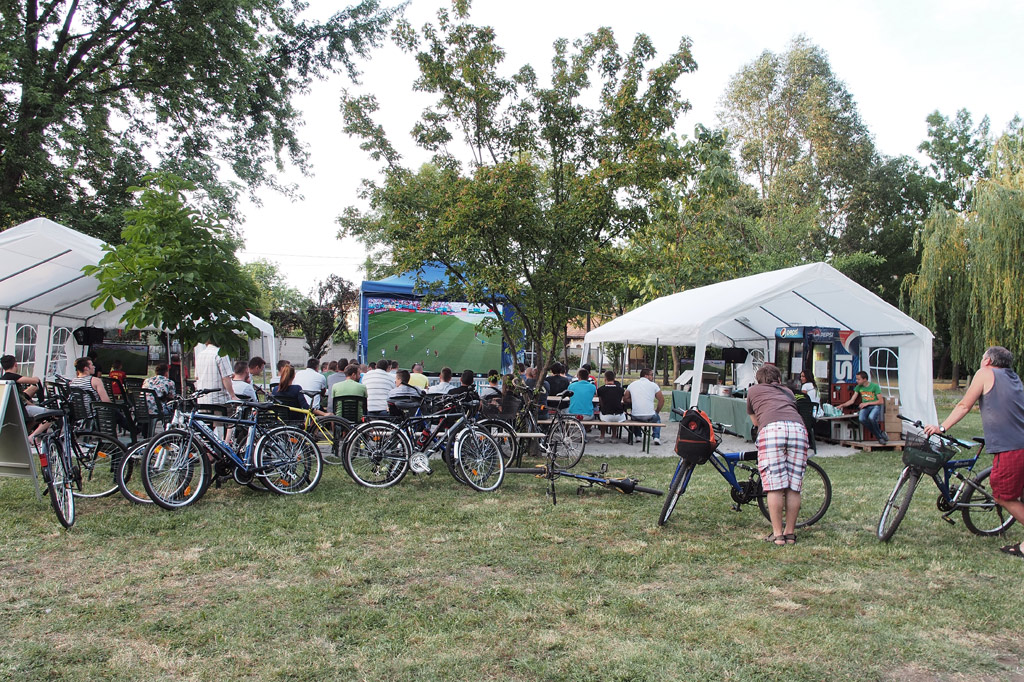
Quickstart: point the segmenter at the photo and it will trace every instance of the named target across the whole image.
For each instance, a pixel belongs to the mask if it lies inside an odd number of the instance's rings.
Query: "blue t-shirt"
[[[596,394],[596,387],[591,382],[587,381],[578,380],[571,383],[568,388],[573,394],[570,400],[567,412],[570,414],[592,416],[594,412],[593,399]]]

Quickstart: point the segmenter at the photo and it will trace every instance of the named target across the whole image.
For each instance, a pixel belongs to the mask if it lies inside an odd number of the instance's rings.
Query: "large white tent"
[[[3,322],[2,354],[22,354],[33,359],[33,374],[50,376],[54,371],[70,376],[73,361],[84,350],[76,345],[71,333],[74,328],[86,326],[114,329],[121,327],[120,319],[130,304],[122,301],[113,311],[96,310],[90,305],[97,292],[97,279],[82,273],[82,267],[97,264],[104,255],[103,242],[43,218],[37,218],[0,233],[0,315]],[[248,320],[261,331],[262,338],[253,342],[272,367],[277,365],[273,326],[252,314]]]
[[[859,332],[861,339],[861,367],[866,367],[871,348],[892,348],[897,355],[899,397],[904,412],[928,423],[936,423],[936,412],[932,388],[932,334],[928,329],[827,264],[815,263],[749,276],[662,297],[586,333],[584,347],[602,343],[619,343],[695,347],[694,367],[703,367],[707,346],[723,347],[762,348],[771,362],[776,328],[802,326],[835,327]],[[690,404],[696,405],[700,386],[694,381]]]

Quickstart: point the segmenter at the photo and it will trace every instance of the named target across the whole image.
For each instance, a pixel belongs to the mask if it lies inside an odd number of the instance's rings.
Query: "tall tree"
[[[242,269],[251,277],[259,292],[259,304],[257,310],[259,316],[269,320],[274,313],[281,311],[297,311],[306,306],[306,297],[296,288],[288,285],[277,263],[264,258],[260,258],[242,265]]]
[[[918,149],[928,155],[930,161],[928,169],[931,182],[928,187],[934,201],[954,211],[963,211],[969,208],[973,186],[985,176],[987,161],[992,143],[989,136],[990,124],[987,116],[974,128],[971,113],[961,108],[951,120],[936,111],[927,117],[928,139],[921,143]]]
[[[405,48],[414,52],[421,72],[415,88],[438,96],[412,132],[417,145],[434,153],[433,162],[416,172],[403,167],[396,148],[371,118],[377,104],[372,97],[348,97],[344,103],[349,133],[363,137],[365,150],[386,164],[383,182],[368,182],[369,212],[348,209],[340,219],[342,235],[355,235],[373,247],[386,244],[395,270],[414,270],[427,262],[441,263],[447,270],[446,288],[471,300],[511,307],[516,321],[499,318],[505,340],[514,350],[522,345],[522,334],[538,348],[545,371],[564,346],[566,324],[578,314],[572,309],[598,309],[621,275],[620,250],[611,247],[648,220],[653,189],[683,168],[679,160],[667,152],[665,137],[687,105],[674,87],[679,76],[696,68],[686,38],[662,65],[651,65],[656,53],[647,36],[638,35],[630,51],[621,53],[611,31],[603,28],[570,45],[565,39],[555,42],[550,86],[541,87],[529,65],[506,77],[499,70],[505,54],[496,44],[493,29],[466,23],[468,3],[457,3],[454,14],[441,10],[437,22],[416,33],[406,26],[400,33]],[[455,141],[465,142],[465,162],[448,149]]]
[[[306,152],[297,135],[301,117],[291,101],[316,79],[343,68],[354,79],[357,74],[354,62],[380,40],[395,11],[380,9],[377,0],[366,0],[320,23],[301,19],[302,3],[278,0],[50,0],[6,0],[0,10],[0,230],[39,214],[74,223],[76,228],[115,242],[124,218],[119,207],[130,202],[130,188],[155,166],[190,180],[203,191],[195,196],[222,214],[231,215],[240,187],[220,177],[222,163],[251,190],[266,186],[281,188],[273,172],[287,162],[306,170]]]
[[[774,206],[817,209],[821,232],[812,236],[825,253],[833,250],[833,242],[844,230],[848,202],[855,187],[863,181],[874,161],[875,149],[868,130],[861,120],[854,100],[844,84],[833,72],[825,52],[803,36],[798,36],[781,56],[767,51],[733,77],[721,102],[720,119],[737,142],[741,169],[755,178],[756,184],[769,209]]]
[[[1019,284],[1024,273],[1024,130],[1018,118],[995,143],[989,158],[988,175],[974,186],[968,212],[958,212],[936,205],[929,216],[922,234],[922,260],[920,273],[908,283],[912,313],[934,329],[940,322],[946,324],[954,363],[975,363],[986,346],[996,344],[1018,349],[1024,347],[1024,301],[1021,297]]]
[[[98,265],[84,268],[86,274],[95,275],[99,281],[93,307],[113,310],[120,299],[133,303],[120,319],[127,329],[144,329],[151,326],[175,331],[186,349],[211,340],[223,352],[237,355],[247,351],[245,336],[257,336],[259,331],[247,321],[248,310],[257,303],[259,294],[251,279],[242,269],[235,255],[237,243],[227,228],[216,219],[189,205],[186,196],[195,189],[193,185],[167,173],[152,177],[145,188],[136,188],[136,204],[126,212],[127,223],[121,236],[123,243],[105,247],[107,252]]]

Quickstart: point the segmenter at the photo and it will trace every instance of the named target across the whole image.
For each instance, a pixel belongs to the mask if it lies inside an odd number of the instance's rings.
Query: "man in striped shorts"
[[[766,365],[757,370],[756,377],[758,384],[750,387],[747,393],[747,411],[758,430],[757,443],[759,472],[766,499],[773,531],[765,540],[778,545],[792,544],[796,543],[795,526],[800,506],[800,493],[808,456],[809,440],[803,421],[797,410],[794,393],[781,383],[781,374],[775,365]]]

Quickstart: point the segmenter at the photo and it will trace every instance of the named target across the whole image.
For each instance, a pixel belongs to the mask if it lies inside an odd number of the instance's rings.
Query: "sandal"
[[[788,545],[796,544],[797,540],[795,533],[793,534],[786,534],[781,536],[784,541]]]
[[[767,543],[774,543],[778,540],[783,538],[783,535],[777,535],[771,534],[766,537],[762,540]]]
[[[1022,550],[1021,544],[1019,543],[1015,545],[1009,545],[1001,547],[1000,551],[1007,554],[1021,558],[1024,558],[1024,550]]]

